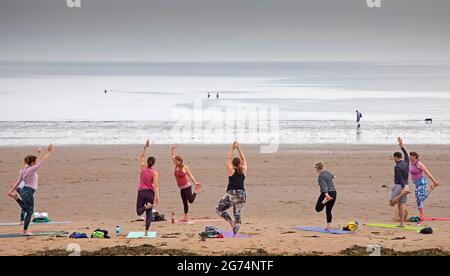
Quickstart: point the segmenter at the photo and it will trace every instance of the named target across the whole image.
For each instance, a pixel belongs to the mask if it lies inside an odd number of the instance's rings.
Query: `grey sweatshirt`
[[[321,172],[318,177],[318,181],[320,188],[320,192],[323,193],[327,193],[331,191],[336,191],[333,179],[334,179],[334,175],[329,172],[325,170]]]

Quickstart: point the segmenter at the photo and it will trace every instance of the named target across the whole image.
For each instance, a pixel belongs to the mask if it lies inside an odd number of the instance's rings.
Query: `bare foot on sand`
[[[30,231],[26,230],[23,232],[23,236],[33,236],[33,233]]]
[[[8,196],[15,200],[17,200],[19,196],[17,193],[7,193]]]

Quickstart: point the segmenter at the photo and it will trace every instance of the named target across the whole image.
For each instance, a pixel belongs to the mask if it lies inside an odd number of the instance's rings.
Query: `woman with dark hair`
[[[172,162],[174,166],[174,174],[178,187],[179,187],[184,209],[184,216],[182,221],[187,222],[189,221],[189,205],[195,202],[196,197],[200,190],[201,185],[195,178],[191,172],[188,166],[185,165],[182,157],[176,154],[176,145],[173,144],[171,154],[172,152]],[[194,193],[192,193],[192,188],[191,184],[189,180],[190,180],[195,184]]]
[[[423,162],[419,160],[419,154],[416,152],[409,152],[410,160],[409,172],[411,176],[412,180],[415,185],[415,194],[417,206],[419,212],[419,216],[420,220],[424,219],[423,209],[423,205],[428,196],[431,192],[433,190],[440,184],[431,174],[423,163]],[[428,182],[424,175],[425,174],[433,183],[428,190],[427,186]]]
[[[140,157],[140,181],[138,187],[138,194],[137,198],[136,209],[138,216],[142,216],[145,212],[146,216],[145,221],[145,236],[147,236],[152,220],[152,209],[159,204],[158,174],[154,167],[156,160],[153,156],[148,157],[146,162],[145,157],[146,152],[150,145],[149,140],[147,140]]]
[[[24,213],[23,228],[23,235],[27,236],[31,236],[33,233],[28,230],[34,211],[34,195],[38,187],[38,171],[46,160],[49,158],[53,150],[53,145],[49,143],[47,153],[43,154],[38,149],[38,157],[33,155],[29,155],[24,158],[24,166],[20,171],[19,176],[8,194],[11,197],[16,200]]]
[[[234,235],[238,234],[241,222],[241,213],[246,202],[246,194],[244,184],[245,178],[247,174],[247,161],[243,152],[240,148],[238,142],[235,141],[228,153],[226,160],[226,168],[229,179],[226,195],[221,199],[216,208],[217,214],[228,222],[231,226]],[[234,220],[233,220],[226,211],[233,206]],[[240,157],[236,157],[232,160],[234,150],[237,150]]]

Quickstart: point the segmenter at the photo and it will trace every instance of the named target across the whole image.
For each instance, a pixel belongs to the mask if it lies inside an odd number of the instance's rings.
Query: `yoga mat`
[[[406,225],[402,228],[397,225],[393,224],[389,224],[375,223],[373,224],[364,224],[364,226],[381,228],[394,229],[401,230],[416,231],[420,231],[421,229],[421,227],[412,226],[408,226]]]
[[[24,235],[20,233],[4,234],[0,234],[0,238],[15,238],[24,237],[43,236],[52,236],[61,237],[65,237],[70,233],[63,231],[50,231],[46,232],[33,232],[33,235],[31,236],[24,236]]]
[[[51,221],[49,222],[31,222],[31,224],[38,225],[50,225],[65,224],[69,224],[73,222],[66,221],[56,222]],[[17,222],[12,222],[10,223],[0,223],[0,226],[18,226],[21,224]]]
[[[131,239],[134,238],[156,238],[157,232],[153,232],[149,231],[148,234],[148,236],[144,236],[145,232],[129,232],[127,238]]]
[[[193,224],[197,222],[216,222],[225,221],[222,219],[190,219],[189,221],[175,220],[175,223],[182,223]]]
[[[233,236],[233,232],[222,232],[222,233],[225,239],[226,238],[251,238],[251,236],[250,235],[240,234],[239,233],[235,236]]]
[[[425,218],[422,220],[427,221],[450,221],[450,218]]]
[[[295,227],[294,229],[301,231],[310,231],[322,233],[333,234],[351,234],[354,232],[350,231],[346,231],[337,229],[332,229],[326,230],[323,228],[317,227],[313,227],[307,226],[305,227]]]

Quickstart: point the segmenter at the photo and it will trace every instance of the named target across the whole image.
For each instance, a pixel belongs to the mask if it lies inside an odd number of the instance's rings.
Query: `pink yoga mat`
[[[422,220],[427,221],[450,221],[450,218],[425,218]]]
[[[224,232],[222,233],[225,239],[226,238],[251,238],[251,236],[249,235],[241,234],[237,234],[237,235],[233,237],[233,232]]]

